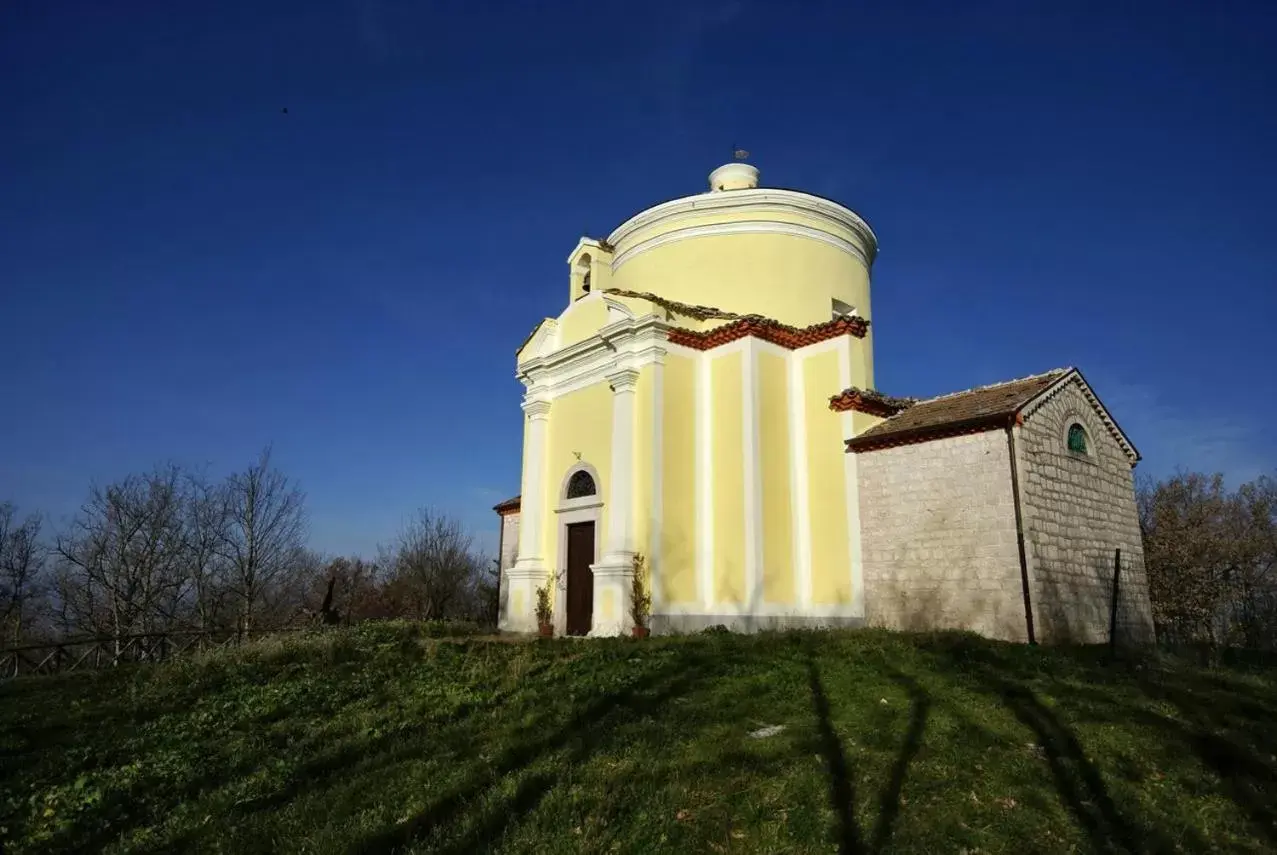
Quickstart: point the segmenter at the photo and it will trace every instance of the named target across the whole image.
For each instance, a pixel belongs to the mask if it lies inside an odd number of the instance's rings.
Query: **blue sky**
[[[466,2],[77,3],[50,1],[0,5],[0,357],[5,379],[0,435],[0,495],[61,522],[81,503],[88,485],[171,460],[221,473],[248,463],[265,444],[308,493],[313,545],[326,551],[371,553],[417,506],[445,507],[494,544],[493,503],[518,491],[521,417],[512,351],[540,318],[559,313],[567,296],[565,256],[582,233],[600,236],[649,203],[701,191],[707,173],[742,145],[769,184],[803,189],[847,203],[872,223],[882,243],[873,289],[878,387],[891,394],[926,396],[1072,364],[1079,366],[1145,455],[1139,470],[1157,476],[1185,466],[1248,479],[1277,467],[1276,406],[1267,342],[1277,305],[1277,219],[1275,3],[1058,3]]]

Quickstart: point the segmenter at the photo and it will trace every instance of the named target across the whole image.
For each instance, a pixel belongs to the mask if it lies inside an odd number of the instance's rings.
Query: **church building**
[[[801,191],[760,187],[758,169],[736,161],[711,172],[708,191],[659,204],[633,215],[604,239],[582,238],[568,256],[567,306],[539,324],[517,350],[517,375],[525,387],[521,495],[501,504],[501,629],[535,632],[538,588],[551,592],[556,635],[628,635],[636,553],[651,601],[651,632],[690,632],[719,624],[737,630],[868,625],[912,629],[961,628],[1012,641],[1107,641],[1113,604],[1115,556],[1120,549],[1118,630],[1133,639],[1148,640],[1152,632],[1132,474],[1139,454],[1078,370],[1066,368],[925,400],[885,395],[875,387],[870,282],[878,241],[866,221],[840,203]]]

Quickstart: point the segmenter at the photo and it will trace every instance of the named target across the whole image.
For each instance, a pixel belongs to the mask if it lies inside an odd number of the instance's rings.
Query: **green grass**
[[[7,852],[637,852],[872,852],[1273,851],[1277,841],[1277,670],[1209,670],[1169,661],[1107,665],[1099,652],[1019,648],[960,635],[904,635],[873,631],[527,643],[431,639],[412,626],[392,624],[279,640],[168,665],[20,680],[0,687],[0,850]],[[750,731],[783,724],[777,735],[753,740]]]

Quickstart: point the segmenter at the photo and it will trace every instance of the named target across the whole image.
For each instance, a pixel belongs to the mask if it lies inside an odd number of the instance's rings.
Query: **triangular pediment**
[[[1021,414],[1027,419],[1032,413],[1069,385],[1075,385],[1090,405],[1096,415],[1133,465],[1141,459],[1138,451],[1078,370],[1074,367],[1048,388],[1044,390],[1021,408]]]

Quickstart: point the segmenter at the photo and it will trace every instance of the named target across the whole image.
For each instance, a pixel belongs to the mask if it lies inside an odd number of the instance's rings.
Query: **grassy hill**
[[[533,643],[426,639],[418,626],[390,624],[281,640],[167,665],[22,680],[0,686],[0,849],[8,853],[65,851],[382,852],[871,852],[1272,851],[1277,842],[1277,670],[1205,670],[1174,662],[1106,666],[1097,652],[1015,648],[961,635],[903,635],[872,631]]]

